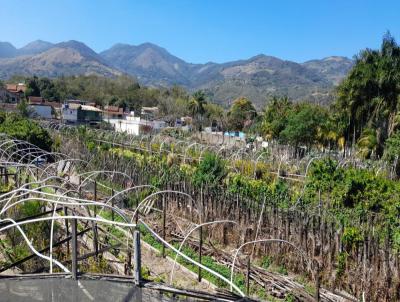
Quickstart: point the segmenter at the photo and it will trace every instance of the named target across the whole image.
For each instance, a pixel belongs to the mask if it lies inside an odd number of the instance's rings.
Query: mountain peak
[[[330,57],[323,58],[322,61],[334,61],[338,62],[345,61],[350,61],[352,60],[348,58],[343,56],[328,56]]]
[[[79,41],[74,40],[70,40],[68,41],[59,43],[54,45],[54,47],[63,48],[69,48],[74,50],[86,57],[102,61],[101,57],[93,50],[84,43]]]
[[[41,40],[36,40],[29,43],[23,47],[19,49],[18,50],[18,55],[32,55],[40,53],[45,51],[53,47],[53,44],[49,42]]]
[[[90,48],[87,45],[82,42],[75,40],[71,40],[63,42],[62,42],[55,44],[55,46],[62,47],[82,48]]]
[[[265,60],[272,61],[284,61],[281,59],[276,57],[263,54],[259,54],[257,55],[252,57],[248,60],[255,61],[267,61]]]
[[[12,57],[16,55],[17,50],[11,43],[7,42],[0,42],[0,58],[7,58]]]
[[[145,42],[143,43],[142,43],[136,46],[139,47],[148,47],[160,49],[165,49],[157,45],[150,42]]]
[[[45,45],[52,45],[54,44],[40,39],[36,39],[38,40],[35,40],[27,44],[23,47],[21,48],[29,48]]]

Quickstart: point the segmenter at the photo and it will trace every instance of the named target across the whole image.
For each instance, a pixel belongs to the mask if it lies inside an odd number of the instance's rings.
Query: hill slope
[[[260,107],[269,96],[276,95],[286,95],[295,100],[307,99],[312,101],[325,102],[329,101],[331,91],[347,73],[353,64],[352,60],[342,57],[331,57],[320,60],[309,61],[301,64],[265,55],[259,55],[247,60],[242,60],[220,64],[215,63],[197,64],[190,64],[172,55],[162,48],[150,43],[146,43],[138,46],[118,44],[100,54],[107,62],[129,74],[137,77],[139,81],[147,85],[162,86],[169,86],[174,84],[181,85],[191,90],[203,89],[217,101],[225,104],[230,102],[238,96],[247,96]]]
[[[116,76],[122,74],[119,70],[109,66],[105,62],[98,54],[81,42],[73,41],[69,41],[49,46],[46,46],[44,51],[39,51],[34,47],[28,50],[34,55],[21,55],[10,58],[4,58],[0,59],[0,78],[8,78],[14,74],[23,75],[34,75],[51,77],[55,77],[63,75],[67,76],[71,75],[86,74],[84,75],[94,74],[109,77]]]
[[[224,63],[191,64],[171,54],[166,50],[154,44],[146,43],[137,46],[124,44],[118,44],[98,54],[81,42],[71,41],[54,44],[38,40],[30,43],[21,49],[17,49],[9,43],[5,42],[0,43],[0,78],[4,79],[16,74],[54,77],[62,75],[93,74],[111,77],[125,73],[135,77],[143,84],[153,86],[163,86],[180,85],[192,91],[200,89],[204,89],[215,101],[226,104],[239,96],[249,97],[257,106],[262,106],[268,97],[274,95],[286,95],[295,100],[309,100],[319,102],[327,102],[330,98],[330,93],[351,68],[353,61],[343,57],[330,57],[320,60],[313,60],[302,63],[296,63],[265,55],[259,55],[246,60],[242,60]]]

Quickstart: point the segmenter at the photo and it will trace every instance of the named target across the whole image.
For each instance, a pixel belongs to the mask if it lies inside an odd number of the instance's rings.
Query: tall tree
[[[280,139],[285,142],[295,146],[305,145],[309,147],[318,142],[319,134],[324,126],[328,116],[327,111],[322,107],[314,104],[306,103],[299,103],[288,113],[287,124],[284,129],[280,134]]]
[[[40,96],[40,89],[38,83],[39,80],[38,77],[34,76],[33,77],[27,78],[25,82],[26,84],[26,89],[25,94],[27,97],[30,96]]]
[[[354,143],[359,139],[366,128],[372,129],[375,134],[377,143],[376,152],[378,157],[382,155],[385,140],[391,135],[398,125],[399,118],[400,84],[400,48],[390,33],[386,33],[383,38],[380,50],[375,50],[367,49],[360,52],[356,59],[355,65],[347,77],[338,87],[338,97],[334,108],[343,114],[341,120],[346,122],[346,126],[344,130],[347,143]],[[368,137],[372,133],[368,131]]]
[[[189,104],[189,108],[193,118],[194,118],[198,126],[199,131],[200,130],[202,129],[203,119],[205,113],[206,97],[203,91],[199,90],[194,93],[191,98]]]
[[[275,139],[279,138],[280,134],[284,129],[287,123],[287,119],[289,114],[293,107],[293,103],[286,97],[274,97],[268,102],[264,111],[261,128],[263,135],[270,139]]]
[[[230,130],[239,131],[243,130],[245,126],[250,125],[251,121],[257,116],[256,110],[251,101],[244,97],[240,97],[234,101],[228,113],[228,126]]]

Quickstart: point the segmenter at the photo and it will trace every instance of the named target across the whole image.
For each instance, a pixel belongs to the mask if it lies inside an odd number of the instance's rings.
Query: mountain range
[[[204,64],[195,64],[189,63],[169,53],[166,49],[151,43],[146,43],[139,45],[117,44],[102,52],[97,53],[83,43],[74,40],[55,44],[38,40],[18,49],[8,42],[0,42],[0,79],[7,79],[14,75],[33,75],[51,77],[77,75],[83,74],[87,75],[92,74],[108,77],[115,77],[123,74],[133,76],[142,84],[156,87],[177,85],[182,86],[191,91],[202,89],[216,101],[228,105],[231,101],[239,96],[245,96],[252,100],[256,105],[261,106],[269,96],[278,95],[286,95],[294,100],[308,100],[318,102],[326,102],[330,99],[333,89],[346,75],[353,65],[353,61],[345,57],[333,56],[318,60],[313,60],[302,63],[298,63],[260,54],[248,59],[222,63],[209,62]]]

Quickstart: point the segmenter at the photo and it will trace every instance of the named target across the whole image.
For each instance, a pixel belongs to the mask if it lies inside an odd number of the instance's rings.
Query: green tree
[[[365,159],[370,158],[375,154],[378,146],[378,143],[375,130],[370,128],[365,128],[358,141],[357,144],[358,151],[360,156]]]
[[[226,116],[224,108],[217,104],[211,103],[207,103],[205,106],[205,115],[207,118],[209,125],[214,126],[218,126],[223,129],[227,126]]]
[[[206,97],[203,91],[199,90],[194,93],[191,98],[189,102],[189,109],[191,113],[191,115],[195,120],[198,126],[198,129],[201,130],[202,128],[203,120],[205,112],[206,98]]]
[[[59,100],[60,96],[54,84],[50,79],[46,78],[41,78],[37,81],[37,85],[38,87],[40,92],[40,96],[47,100],[54,101]]]
[[[374,50],[368,49],[364,50],[356,57],[356,61],[354,66],[347,77],[338,87],[338,97],[334,107],[336,111],[341,112],[342,116],[341,120],[346,122],[346,126],[344,130],[346,140],[349,145],[351,141],[354,146],[366,128],[372,129],[375,133],[377,144],[376,149],[376,153],[379,158],[382,154],[385,140],[389,137],[397,127],[400,119],[399,115],[400,87],[400,48],[389,32],[383,38],[380,50]]]
[[[17,109],[20,115],[26,118],[30,116],[31,111],[27,102],[25,99],[22,99],[17,105]]]
[[[48,132],[45,130],[35,122],[16,114],[5,114],[4,112],[0,112],[0,133],[4,133],[14,138],[27,141],[47,151],[51,151],[52,142],[51,138]]]
[[[386,141],[385,146],[385,152],[383,157],[385,161],[392,165],[396,173],[397,177],[400,177],[400,131],[397,131]]]
[[[26,84],[26,89],[25,94],[27,97],[30,96],[40,96],[40,89],[38,83],[39,80],[38,77],[34,76],[34,77],[27,78],[25,82]]]
[[[251,121],[258,115],[251,101],[244,97],[240,97],[234,101],[230,109],[227,114],[228,120],[228,126],[229,130],[240,131],[244,129],[244,127],[250,125]]]
[[[206,152],[203,157],[198,166],[194,174],[193,179],[194,184],[199,185],[215,186],[219,184],[225,176],[226,174],[225,162],[219,157],[215,153]]]
[[[320,106],[308,103],[302,103],[297,105],[289,112],[287,119],[287,124],[284,130],[280,134],[280,139],[284,142],[291,144],[297,147],[301,145],[305,145],[309,147],[318,141],[318,136],[328,116],[327,111]]]
[[[278,139],[280,137],[280,133],[284,130],[287,123],[288,116],[293,107],[293,103],[286,97],[273,97],[268,103],[264,111],[261,127],[262,134],[268,138]]]
[[[174,98],[176,97],[172,95],[170,95],[166,98],[164,98],[159,101],[158,105],[160,112],[164,119],[168,120],[174,123],[176,119],[180,118],[189,114],[189,100],[181,97]]]

